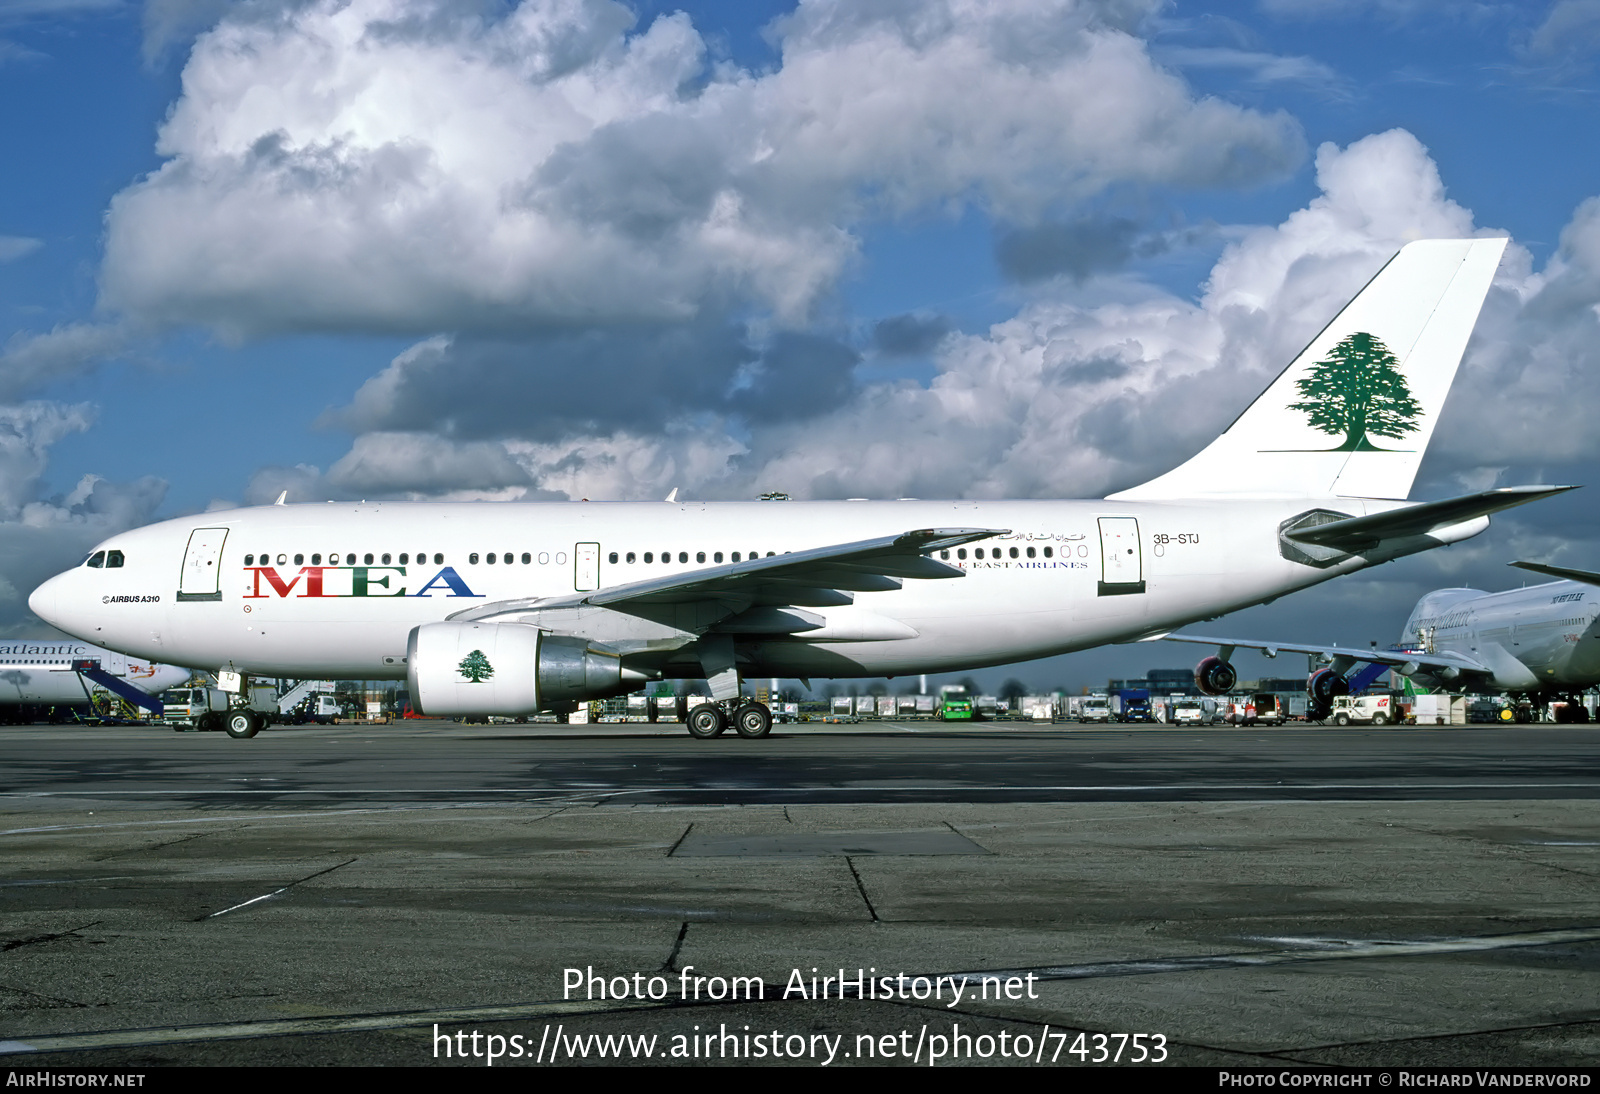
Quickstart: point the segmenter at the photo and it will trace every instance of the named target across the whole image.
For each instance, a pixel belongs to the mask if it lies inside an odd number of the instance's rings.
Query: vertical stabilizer
[[[1496,239],[1419,241],[1404,247],[1221,436],[1185,464],[1147,483],[1110,496],[1114,500],[1170,499],[1200,497],[1357,497],[1401,500],[1408,494],[1507,241]]]

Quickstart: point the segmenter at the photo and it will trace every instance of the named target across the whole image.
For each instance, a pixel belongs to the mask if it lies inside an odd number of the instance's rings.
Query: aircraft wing
[[[1299,542],[1354,553],[1376,546],[1381,541],[1430,532],[1576,488],[1572,486],[1533,485],[1501,488],[1444,500],[1417,504],[1380,513],[1340,520],[1284,532],[1285,537]]]
[[[1323,656],[1333,661],[1364,662],[1401,667],[1414,664],[1418,667],[1411,674],[1420,671],[1432,674],[1435,669],[1453,669],[1460,672],[1492,673],[1492,669],[1478,660],[1457,652],[1428,653],[1416,651],[1403,651],[1307,645],[1181,634],[1165,635],[1165,640],[1215,646],[1224,651],[1223,660],[1228,660],[1234,648],[1256,649],[1273,658],[1280,653],[1297,653]]]
[[[1523,561],[1516,561],[1508,565],[1553,577],[1594,585],[1600,585],[1600,573],[1578,569],[1560,567]]]
[[[720,602],[728,613],[755,605],[782,606],[839,606],[853,602],[853,592],[898,590],[904,579],[940,579],[965,577],[962,569],[927,556],[932,552],[1007,533],[1008,529],[938,528],[913,530],[901,534],[752,559],[563,596],[493,602],[451,615],[450,620],[467,621],[513,612],[592,606],[627,612],[637,609],[647,612],[653,606]]]

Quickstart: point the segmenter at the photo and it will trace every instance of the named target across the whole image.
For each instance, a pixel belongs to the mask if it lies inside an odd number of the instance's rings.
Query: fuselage
[[[70,639],[19,638],[0,640],[0,705],[86,703],[94,686],[73,670],[74,662],[91,661],[108,674],[154,696],[190,677],[190,670]]]
[[[1283,557],[1276,533],[1283,521],[1321,504],[1355,516],[1396,507],[1394,502],[1274,500],[1187,503],[1076,501],[613,503],[340,503],[267,506],[204,514],[121,533],[96,548],[121,564],[81,565],[46,582],[29,601],[34,610],[60,628],[131,656],[208,669],[227,668],[260,675],[403,678],[408,635],[416,626],[495,601],[562,596],[716,565],[930,527],[1001,527],[1009,532],[938,556],[966,573],[961,579],[906,580],[899,590],[855,594],[853,604],[816,609],[827,625],[800,635],[740,637],[740,665],[748,675],[844,677],[958,670],[1048,656],[1150,634],[1262,601],[1371,564],[1359,555],[1316,568]],[[666,675],[700,676],[696,662],[661,666]]]
[[[1493,668],[1492,685],[1503,690],[1523,691],[1580,689],[1600,683],[1600,590],[1575,581],[1559,581],[1496,593],[1463,588],[1436,590],[1419,601],[1406,625],[1401,643],[1432,652],[1459,652]]]

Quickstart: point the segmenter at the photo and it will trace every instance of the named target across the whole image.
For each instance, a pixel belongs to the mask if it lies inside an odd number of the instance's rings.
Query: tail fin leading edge
[[[1142,485],[1109,496],[1109,500],[1174,499],[1196,497],[1351,497],[1404,500],[1409,492],[1507,241],[1496,239],[1418,241],[1404,246],[1220,437],[1183,465]]]

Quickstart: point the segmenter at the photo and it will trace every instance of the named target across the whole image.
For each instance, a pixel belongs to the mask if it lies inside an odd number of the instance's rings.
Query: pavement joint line
[[[679,972],[676,963],[687,935],[690,924],[690,920],[683,920],[671,950],[666,960],[658,971],[663,972]]]
[[[68,937],[94,926],[98,925],[101,921],[92,922],[64,931],[18,939],[9,940],[0,944],[0,952],[9,951],[23,946],[46,943]]]
[[[318,1018],[278,1019],[18,1037],[0,1042],[0,1056],[22,1054],[256,1038],[374,1031],[442,1024],[488,1022],[600,1014],[621,1011],[684,1009],[728,1005],[726,1000],[687,1002],[669,999],[660,1001],[632,1000],[544,1001],[509,1005],[323,1016]],[[1378,957],[1424,956],[1600,941],[1600,926],[1435,940],[1354,942],[1333,950],[1283,951],[1187,956],[1069,965],[915,975],[925,977],[1006,978],[1031,974],[1040,981],[1070,980]],[[1435,1034],[1403,1039],[1412,1040],[1460,1036],[1465,1034]],[[1268,1053],[1232,1050],[1260,1056]],[[753,1002],[784,1002],[781,998]],[[1277,1051],[1306,1052],[1310,1048]]]
[[[879,923],[880,919],[867,892],[862,878],[851,856],[846,854],[845,859],[846,863],[869,913],[873,923]]]
[[[194,921],[200,922],[236,911],[278,895],[298,885],[356,862],[358,858],[353,858],[345,862],[337,864],[291,882],[273,891],[221,910],[198,917]]]

